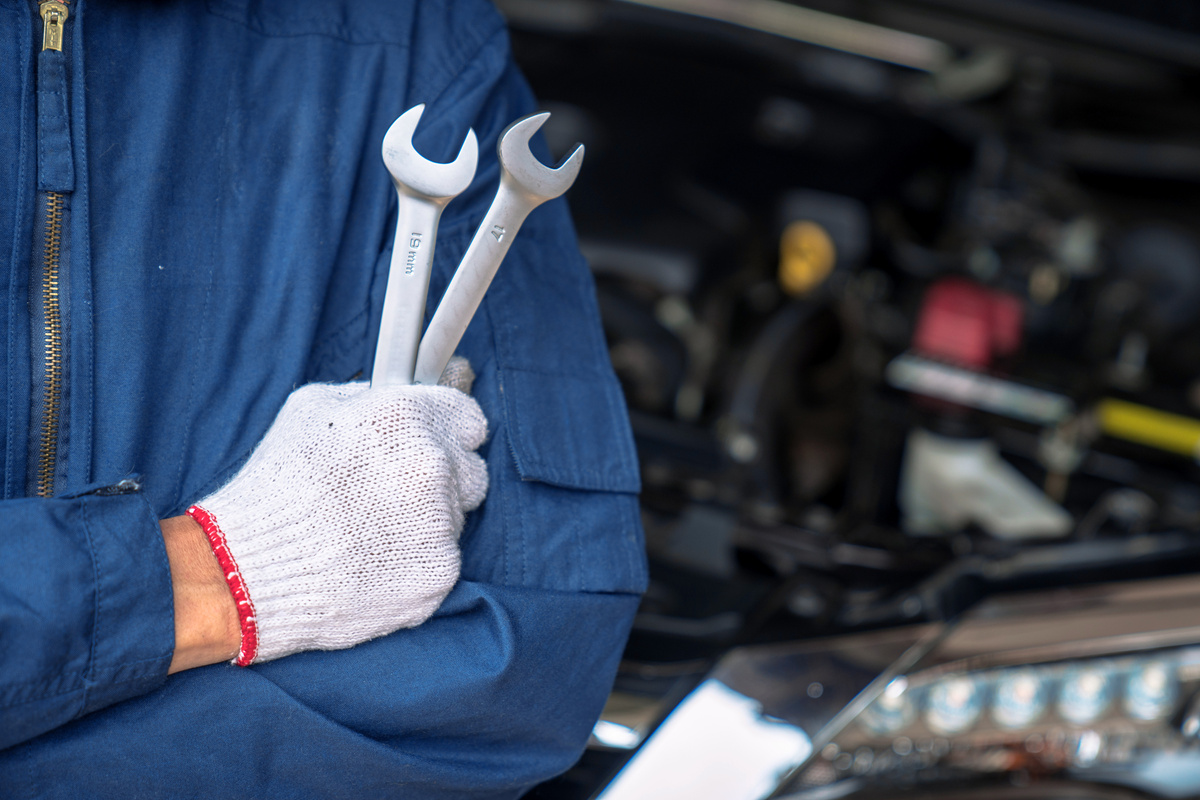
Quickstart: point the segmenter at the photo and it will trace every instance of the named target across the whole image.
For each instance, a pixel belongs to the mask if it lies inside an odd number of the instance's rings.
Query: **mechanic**
[[[537,108],[510,55],[502,20],[485,0],[447,2],[218,0],[162,3],[71,1],[64,11],[28,0],[0,0],[0,343],[0,482],[0,797],[516,797],[576,760],[607,695],[645,578],[636,461],[624,405],[607,358],[591,281],[563,201],[549,202],[530,215],[458,350],[478,376],[460,371],[451,385],[366,393],[390,256],[396,196],[378,151],[386,128],[405,108],[428,103],[414,144],[429,159],[450,160],[470,126],[479,135],[481,159],[475,182],[443,215],[429,299],[435,305],[496,189],[495,141],[507,123]],[[209,544],[235,563],[258,613],[239,613]],[[372,448],[359,423],[378,428],[407,455],[402,471]],[[380,558],[388,527],[417,536]]]

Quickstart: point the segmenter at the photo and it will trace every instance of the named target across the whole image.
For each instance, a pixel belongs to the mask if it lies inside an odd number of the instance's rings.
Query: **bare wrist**
[[[175,648],[169,673],[230,660],[238,653],[241,637],[240,627],[234,600],[203,529],[189,516],[178,516],[160,522],[170,566],[174,598],[175,630]]]

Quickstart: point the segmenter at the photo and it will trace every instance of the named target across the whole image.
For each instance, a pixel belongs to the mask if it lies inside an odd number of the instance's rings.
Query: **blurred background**
[[[902,791],[959,797],[1179,797],[1200,794],[1200,704],[1200,483],[1200,3],[1168,0],[496,0],[510,24],[516,56],[551,118],[544,131],[556,155],[584,141],[588,159],[569,200],[595,278],[611,356],[629,405],[645,483],[642,501],[652,578],[608,708],[581,763],[529,797],[889,797]]]

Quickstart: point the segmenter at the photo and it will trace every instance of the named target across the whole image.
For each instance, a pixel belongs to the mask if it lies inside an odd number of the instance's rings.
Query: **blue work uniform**
[[[295,386],[312,381],[340,382],[369,376],[390,256],[396,195],[379,156],[383,134],[401,111],[427,103],[415,145],[429,159],[451,160],[470,125],[479,134],[481,159],[476,180],[443,215],[430,294],[432,311],[498,185],[495,140],[508,123],[536,108],[511,59],[502,20],[484,1],[317,0],[170,2],[72,1],[61,25],[61,50],[45,49],[44,24],[32,0],[0,0],[0,660],[0,797],[204,797],[513,797],[575,761],[605,700],[645,578],[636,460],[620,390],[611,372],[588,271],[579,254],[564,202],[551,202],[530,215],[459,349],[479,373],[474,392],[489,421],[490,494],[463,531],[463,578],[430,622],[347,650],[303,653],[243,670],[225,663],[166,677],[174,645],[172,588],[158,520],[179,514],[237,472]]]

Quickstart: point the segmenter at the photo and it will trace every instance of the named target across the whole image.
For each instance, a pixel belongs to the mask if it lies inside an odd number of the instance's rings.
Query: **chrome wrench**
[[[531,154],[529,141],[549,116],[549,112],[541,112],[521,118],[506,128],[499,138],[498,149],[501,178],[497,193],[438,306],[420,343],[416,362],[415,383],[436,384],[460,341],[520,227],[530,212],[538,206],[565,193],[575,181],[583,161],[584,146],[580,143],[554,168],[545,167]]]
[[[474,177],[478,156],[478,146],[474,130],[469,130],[456,159],[446,164],[429,161],[415,151],[412,138],[424,109],[423,104],[410,108],[394,122],[385,135],[382,148],[383,160],[398,193],[398,217],[380,328],[371,380],[371,386],[412,384],[439,219],[446,205],[469,186]]]

